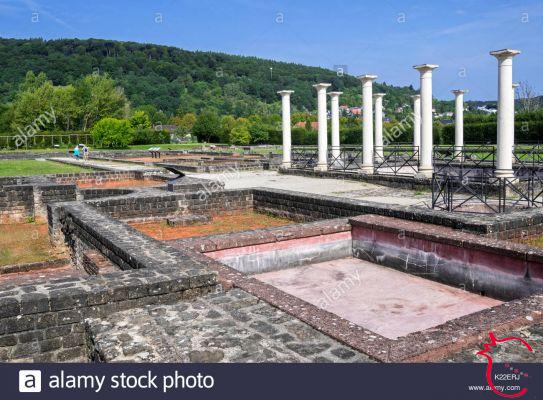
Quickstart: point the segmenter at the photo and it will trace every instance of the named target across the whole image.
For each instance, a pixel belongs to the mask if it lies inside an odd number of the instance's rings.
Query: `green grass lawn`
[[[23,176],[43,174],[90,172],[90,170],[85,168],[48,161],[28,160],[0,160],[0,176]]]

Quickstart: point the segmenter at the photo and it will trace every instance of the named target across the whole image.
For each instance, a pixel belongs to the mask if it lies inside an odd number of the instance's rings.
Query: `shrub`
[[[95,124],[91,130],[96,146],[97,145],[104,148],[125,148],[132,143],[134,133],[129,121],[109,117],[102,119]]]
[[[477,123],[464,123],[464,141],[466,144],[471,143],[478,143],[482,144],[489,143],[496,143],[497,137],[497,122],[479,122]],[[515,122],[515,143],[532,142],[539,142],[543,137],[543,121],[535,119],[525,120],[519,120],[518,115]],[[454,143],[455,129],[455,125],[447,125],[443,127],[443,143],[451,144]]]
[[[134,134],[132,144],[163,144],[170,143],[170,134],[168,131],[160,130],[158,131],[153,129],[139,128],[134,130]]]
[[[130,119],[130,124],[133,128],[138,129],[150,129],[152,125],[151,122],[149,115],[144,111],[142,110],[138,110],[140,111],[135,111],[133,116]]]
[[[244,125],[240,125],[235,127],[231,130],[230,135],[229,141],[231,144],[238,145],[246,145],[250,143],[251,137],[248,128]]]

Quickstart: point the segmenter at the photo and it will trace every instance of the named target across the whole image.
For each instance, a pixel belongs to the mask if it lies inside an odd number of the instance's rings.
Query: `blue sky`
[[[510,1],[494,0],[430,0],[418,1],[381,0],[369,1],[315,0],[308,1],[208,0],[103,1],[99,0],[46,1],[42,0],[0,0],[0,36],[16,38],[42,37],[47,39],[58,38],[101,38],[171,45],[190,50],[217,51],[332,68],[337,65],[346,65],[348,73],[355,75],[370,73],[377,74],[381,82],[418,87],[418,74],[411,66],[422,63],[433,63],[441,65],[434,75],[434,94],[440,99],[453,99],[450,89],[465,88],[471,90],[466,99],[493,100],[497,95],[497,62],[487,52],[504,48],[517,48],[523,52],[514,59],[514,80],[530,82],[538,94],[543,93],[543,0]],[[34,13],[38,14],[38,22],[32,22]]]

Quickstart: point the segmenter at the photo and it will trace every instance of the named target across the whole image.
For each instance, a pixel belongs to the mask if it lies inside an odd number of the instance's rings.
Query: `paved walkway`
[[[74,165],[102,170],[111,171],[147,171],[152,170],[161,171],[161,169],[138,164],[118,162],[106,161],[99,160],[93,159],[86,160],[80,159],[77,160],[73,158],[67,157],[53,157],[48,160],[60,162],[67,164]]]
[[[353,350],[272,306],[239,289],[233,289],[227,292],[200,297],[193,301],[183,301],[170,305],[155,305],[114,313],[104,319],[90,319],[88,324],[96,351],[102,361],[109,362],[247,362],[371,362],[370,358]]]
[[[210,179],[218,179],[224,182],[226,189],[237,189],[255,187],[262,187],[297,191],[309,193],[327,195],[364,200],[389,204],[414,205],[426,206],[426,204],[431,204],[431,192],[393,188],[362,182],[337,179],[326,179],[280,174],[274,171],[240,171],[234,172],[195,174],[188,174],[192,176]]]

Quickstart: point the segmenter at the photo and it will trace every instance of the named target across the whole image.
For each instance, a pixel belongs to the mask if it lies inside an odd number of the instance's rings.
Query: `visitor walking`
[[[89,149],[85,144],[83,147],[83,157],[85,161],[87,161],[89,156]]]
[[[77,144],[74,149],[73,154],[75,159],[79,159],[80,157],[80,152],[79,147]]]

